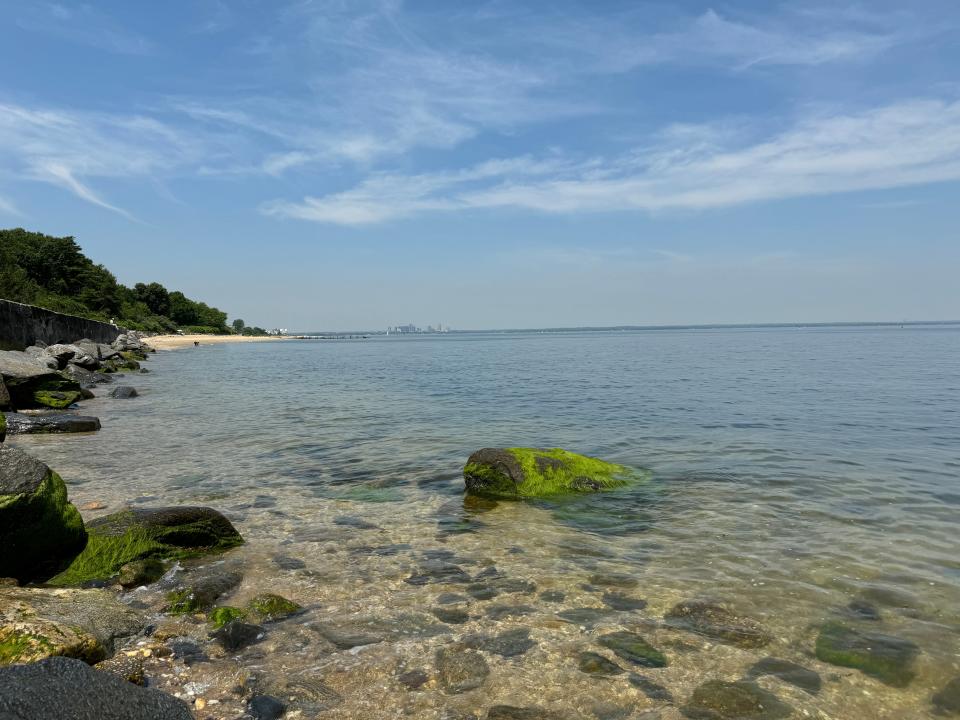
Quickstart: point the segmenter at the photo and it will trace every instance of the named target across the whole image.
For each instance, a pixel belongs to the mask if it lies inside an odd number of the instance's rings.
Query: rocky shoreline
[[[521,570],[467,552],[393,544],[335,548],[344,536],[317,530],[316,541],[332,540],[327,552],[361,553],[373,562],[406,554],[414,565],[399,577],[372,565],[369,582],[393,583],[427,602],[419,613],[380,608],[382,615],[364,607],[363,586],[343,589],[356,609],[345,613],[346,599],[326,604],[321,613],[308,585],[336,581],[288,553],[270,560],[294,580],[279,588],[249,587],[250,567],[230,551],[245,542],[233,524],[217,510],[202,506],[129,508],[84,523],[67,496],[67,486],[55,471],[19,449],[0,444],[0,548],[0,614],[0,713],[26,718],[197,718],[364,717],[337,713],[348,702],[388,715],[377,696],[378,681],[350,686],[341,676],[362,676],[365,663],[385,671],[390,690],[431,698],[422,715],[398,707],[395,713],[449,720],[653,719],[757,720],[809,716],[807,704],[844,673],[885,688],[902,689],[913,682],[922,652],[917,645],[884,631],[883,615],[906,600],[877,596],[856,597],[813,630],[802,655],[792,651],[765,622],[744,615],[729,604],[705,597],[686,598],[650,615],[636,576],[596,570],[566,593]],[[649,478],[641,472],[556,449],[486,448],[470,455],[463,472],[468,506],[487,511],[500,503],[579,493],[611,492]],[[62,404],[75,389],[58,383],[86,371],[87,390],[115,388],[116,363],[143,362],[127,348],[88,348],[83,342],[0,358],[0,374],[21,412],[8,414],[8,432],[25,418],[83,418]],[[521,703],[487,702],[499,672],[536,672],[539,662],[557,663],[557,654],[585,682],[621,686],[622,702],[585,698],[582,685],[577,698],[591,713],[561,712],[556,696],[532,685]],[[737,676],[720,678],[701,672],[693,689],[678,691],[674,671],[708,647],[737,654],[746,669]],[[347,665],[339,679],[285,661],[307,647]],[[959,678],[940,688],[929,701],[944,716],[960,714]],[[337,514],[332,525],[358,536],[382,531],[364,518]],[[55,692],[69,698],[71,716],[50,697]]]

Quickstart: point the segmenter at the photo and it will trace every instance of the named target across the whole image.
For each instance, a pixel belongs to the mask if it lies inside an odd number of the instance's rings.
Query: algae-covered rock
[[[617,631],[599,637],[600,644],[613,651],[616,655],[637,665],[647,667],[666,667],[668,663],[666,656],[656,648],[651,645],[641,636],[635,633],[624,631]]]
[[[931,701],[937,713],[946,716],[960,716],[960,677],[956,677],[949,682],[946,686],[932,697]]]
[[[242,582],[243,576],[237,564],[216,563],[201,568],[195,572],[188,573],[176,588],[167,594],[168,605],[165,611],[175,615],[205,612],[211,609],[220,598],[233,590]]]
[[[262,622],[268,622],[282,619],[303,610],[300,605],[281,596],[269,593],[264,593],[253,598],[248,605],[248,611]]]
[[[448,694],[457,694],[478,688],[484,684],[490,672],[489,665],[480,653],[457,645],[439,648],[435,655],[439,686]]]
[[[150,584],[160,579],[166,573],[166,567],[161,560],[154,558],[145,558],[127,563],[120,567],[118,575],[118,581],[125,589]]]
[[[695,689],[687,705],[680,709],[686,717],[696,720],[777,720],[790,717],[793,711],[791,707],[779,700],[776,696],[750,681],[731,682],[714,680],[704,683]]]
[[[771,634],[762,626],[754,620],[739,615],[720,604],[711,600],[696,599],[679,602],[664,616],[671,626],[690,631],[724,643],[744,648],[758,648],[767,645],[772,639]]]
[[[62,479],[46,465],[18,449],[0,446],[0,577],[14,577],[21,581],[45,579],[62,569],[84,546],[86,535],[79,511],[67,500],[67,489]]]
[[[0,412],[0,443],[3,443],[5,441],[7,429],[7,423],[5,415],[1,410]]]
[[[835,665],[857,669],[893,687],[906,687],[916,675],[912,665],[920,649],[913,642],[878,633],[865,633],[838,622],[827,622],[821,629],[816,642],[816,657],[822,661]]]
[[[146,623],[146,619],[137,611],[123,604],[110,592],[98,589],[65,589],[0,587],[0,665],[36,661],[47,657],[58,656],[74,657],[91,663],[98,662],[113,653],[115,640],[137,634]]]
[[[219,629],[231,621],[246,618],[247,613],[243,609],[230,606],[220,606],[212,609],[207,617],[215,629]]]
[[[464,476],[467,492],[478,495],[507,498],[541,497],[575,493],[594,492],[626,485],[634,473],[626,467],[559,449],[507,448],[486,448],[471,454],[464,469]]]
[[[87,526],[89,538],[86,548],[74,560],[66,570],[50,580],[53,585],[79,584],[87,581],[109,579],[124,565],[135,560],[150,558],[184,558],[225,551],[243,543],[243,539],[231,523],[222,514],[208,507],[168,507],[128,509],[93,520]]]

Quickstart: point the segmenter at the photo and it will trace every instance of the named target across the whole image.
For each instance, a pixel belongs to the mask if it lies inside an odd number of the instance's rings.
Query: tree
[[[134,286],[134,294],[137,300],[144,303],[154,315],[167,316],[170,311],[170,297],[169,293],[164,286],[157,282],[153,282],[148,284],[138,283]]]
[[[245,326],[244,320],[238,318],[233,321],[232,326],[236,334],[242,334]]]

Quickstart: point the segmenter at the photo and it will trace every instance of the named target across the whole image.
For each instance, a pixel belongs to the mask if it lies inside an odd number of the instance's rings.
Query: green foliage
[[[73,237],[54,237],[19,229],[0,230],[0,298],[38,306],[58,312],[107,322],[111,321],[131,329],[161,333],[173,332],[181,325],[204,326],[208,332],[227,333],[226,314],[218,309],[190,299],[180,291],[169,292],[160,282],[138,283],[131,289],[117,282],[116,277],[102,265],[97,265],[83,254]]]
[[[244,320],[237,318],[232,322],[232,326],[235,333],[240,334],[244,334],[245,324]]]

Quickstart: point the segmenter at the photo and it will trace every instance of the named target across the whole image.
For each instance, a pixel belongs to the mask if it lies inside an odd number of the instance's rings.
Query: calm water
[[[799,662],[821,674],[824,687],[816,697],[771,677],[759,681],[803,716],[843,720],[934,717],[929,698],[960,671],[960,327],[684,330],[595,333],[478,335],[211,346],[157,354],[148,362],[152,374],[131,377],[142,397],[129,401],[95,399],[84,410],[102,417],[103,431],[90,437],[18,439],[65,476],[75,503],[140,504],[204,503],[224,510],[250,542],[233,555],[247,570],[235,602],[263,589],[282,592],[310,608],[304,616],[272,627],[265,643],[192,669],[207,694],[226,693],[226,675],[240,667],[262,674],[320,678],[344,699],[322,717],[454,717],[484,712],[491,704],[538,705],[591,717],[674,717],[696,686],[707,679],[737,680],[759,659],[770,655]],[[651,470],[651,482],[636,489],[558,503],[501,503],[494,507],[464,505],[460,468],[476,448],[503,445],[560,447]],[[818,624],[839,617],[854,598],[870,602],[882,616],[868,627],[918,644],[917,677],[906,689],[893,689],[858,672],[821,663],[812,654]],[[394,680],[405,669],[433,670],[433,651],[466,635],[527,628],[536,646],[517,657],[488,656],[491,673],[481,690],[448,696],[432,681],[415,693]],[[671,691],[676,703],[650,698],[623,676],[599,680],[578,671],[576,657],[606,631],[638,630],[671,658],[669,667],[642,673]],[[682,599],[713,597],[768,627],[775,640],[760,651],[739,649],[662,625],[663,614]],[[463,594],[463,584],[412,585],[404,580],[438,557],[474,575],[491,565],[510,578],[535,582],[537,592],[503,593],[490,601],[463,597],[468,622],[444,625],[428,614],[445,592]],[[641,610],[602,613],[581,622],[568,623],[556,613],[578,608],[604,608],[603,591],[590,578],[598,573],[627,573],[639,583],[624,592],[649,603]],[[343,652],[323,639],[327,628],[380,628],[385,641]],[[562,591],[564,600],[549,603],[543,591]]]

